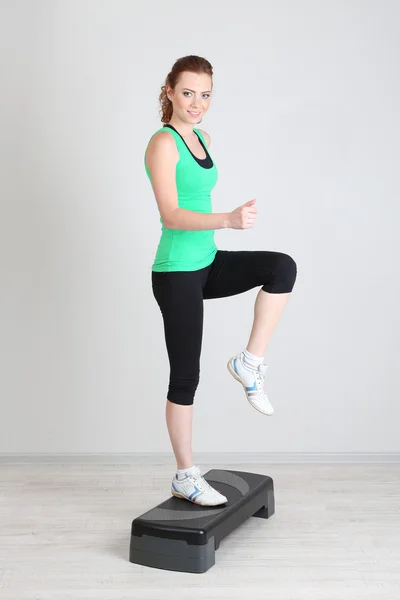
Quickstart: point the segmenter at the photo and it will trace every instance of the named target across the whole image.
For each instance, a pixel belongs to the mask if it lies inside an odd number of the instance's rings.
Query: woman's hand
[[[257,209],[255,205],[256,200],[255,198],[240,206],[230,213],[228,219],[229,227],[233,229],[248,229],[252,227],[256,219],[257,213]]]

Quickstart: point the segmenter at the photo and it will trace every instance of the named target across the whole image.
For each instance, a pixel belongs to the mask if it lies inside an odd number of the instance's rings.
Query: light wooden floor
[[[131,564],[128,559],[131,520],[168,498],[173,465],[101,464],[22,464],[2,463],[0,470],[0,600],[156,600],[160,599],[299,600],[400,600],[400,465],[392,464],[275,465],[227,464],[200,465],[204,474],[211,468],[226,468],[263,473],[274,478],[277,513],[268,520],[250,519],[223,541],[216,553],[216,564],[206,574],[191,574],[165,571]]]

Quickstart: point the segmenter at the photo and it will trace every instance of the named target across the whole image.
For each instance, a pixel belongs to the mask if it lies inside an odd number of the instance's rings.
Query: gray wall
[[[269,367],[268,390],[277,414],[268,419],[249,407],[241,387],[226,370],[227,359],[247,344],[257,289],[236,297],[206,302],[200,385],[195,399],[194,444],[195,452],[400,452],[398,261],[399,185],[399,2],[385,1],[203,2],[190,6],[181,2],[59,1],[1,2],[2,78],[1,139],[1,390],[0,453],[169,452],[170,444],[165,423],[165,396],[169,372],[161,316],[151,292],[150,270],[160,233],[158,210],[143,165],[144,148],[153,132],[161,126],[158,116],[158,93],[175,59],[186,54],[201,54],[213,63],[215,92],[209,112],[201,125],[212,137],[211,153],[219,167],[219,180],[213,194],[214,211],[225,212],[257,196],[259,213],[256,227],[247,231],[216,231],[216,244],[221,249],[270,249],[291,253],[298,265],[298,282],[265,356]]]

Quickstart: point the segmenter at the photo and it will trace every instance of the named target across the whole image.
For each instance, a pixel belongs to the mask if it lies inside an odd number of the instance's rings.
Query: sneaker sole
[[[173,496],[187,500],[193,504],[197,506],[202,506],[200,507],[209,506],[218,506],[222,504],[226,504],[227,502],[228,501],[224,501],[220,503],[216,504],[210,504],[212,505],[206,504],[199,504],[190,499],[186,496],[177,492],[171,488],[171,493]]]
[[[253,404],[252,403],[249,398],[246,391],[246,388],[239,376],[235,372],[231,363],[231,359],[227,362],[227,367],[232,376],[238,381],[240,382],[244,390],[246,398],[251,406],[255,409],[262,414],[266,416],[271,416],[275,413],[267,413],[262,411]]]

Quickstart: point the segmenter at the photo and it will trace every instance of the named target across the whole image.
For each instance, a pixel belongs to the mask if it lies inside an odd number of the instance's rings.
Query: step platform
[[[210,484],[228,498],[228,503],[214,507],[203,507],[173,496],[149,511],[134,519],[132,523],[129,561],[136,564],[163,569],[194,573],[204,573],[215,564],[215,552],[223,539],[251,516],[268,519],[275,511],[274,487],[272,478],[264,475],[239,471],[213,469],[202,475]]]

